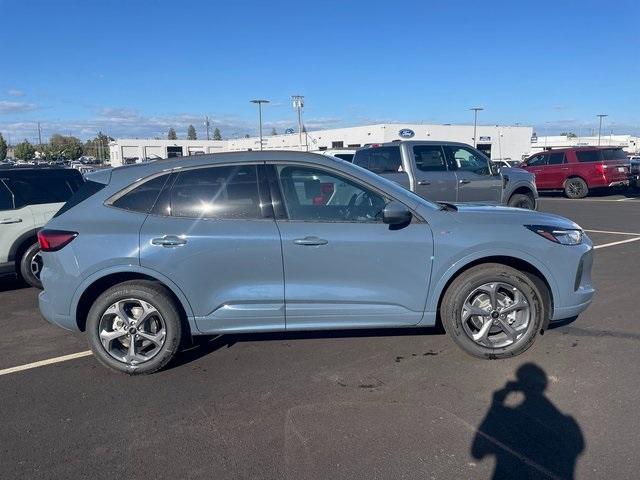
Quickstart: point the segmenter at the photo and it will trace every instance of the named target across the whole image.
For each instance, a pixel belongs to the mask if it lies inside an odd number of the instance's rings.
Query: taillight
[[[602,164],[596,164],[596,170],[598,174],[605,175],[606,165]]]
[[[45,252],[53,252],[61,249],[72,241],[78,234],[77,232],[54,230],[47,230],[45,229],[38,232],[38,240],[41,250]]]

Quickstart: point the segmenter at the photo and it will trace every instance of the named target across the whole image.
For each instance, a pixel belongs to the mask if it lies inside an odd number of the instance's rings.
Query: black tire
[[[109,368],[118,372],[134,375],[151,374],[163,368],[173,359],[182,341],[183,330],[181,316],[168,290],[156,282],[141,280],[134,280],[118,284],[108,289],[95,300],[87,316],[86,329],[89,345],[98,361]],[[128,299],[138,299],[149,304],[157,310],[164,321],[165,332],[164,343],[150,360],[135,364],[118,360],[111,355],[102,344],[100,337],[100,326],[101,320],[108,308],[116,302]]]
[[[39,289],[43,288],[39,277],[42,267],[42,260],[40,256],[40,247],[37,241],[26,249],[21,255],[19,263],[19,272],[22,279],[31,286]]]
[[[573,177],[565,180],[564,192],[567,198],[573,199],[577,199],[586,197],[589,193],[589,189],[587,183],[581,178],[577,177]]]
[[[514,357],[526,351],[534,342],[537,334],[545,324],[544,320],[547,313],[544,306],[543,296],[536,284],[525,274],[506,265],[491,263],[476,265],[459,275],[448,287],[441,302],[440,313],[442,324],[446,331],[461,349],[472,356],[485,359],[496,359]],[[465,330],[462,319],[463,311],[463,306],[466,300],[478,287],[491,282],[506,283],[515,287],[524,295],[529,307],[529,324],[511,345],[492,348],[480,344],[473,340]]]
[[[524,194],[513,194],[509,200],[508,205],[509,207],[520,208],[531,210],[535,210],[535,204],[534,200],[530,195]]]

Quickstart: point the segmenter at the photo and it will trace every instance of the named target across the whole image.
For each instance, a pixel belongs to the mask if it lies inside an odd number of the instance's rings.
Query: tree
[[[69,136],[65,136],[58,134],[54,134],[49,140],[50,153],[57,156],[62,155],[66,158],[74,161],[83,155],[83,144],[77,137]]]
[[[87,140],[83,147],[84,152],[86,155],[90,155],[100,160],[110,160],[109,143],[115,140],[113,138],[102,133],[103,132],[99,132],[95,138]]]
[[[213,140],[222,140],[221,132],[220,132],[219,128],[216,127],[214,130],[213,135]]]
[[[564,136],[566,136],[568,138],[575,138],[578,136],[574,133],[570,132],[563,132],[559,135]]]
[[[167,138],[169,140],[177,140],[177,135],[175,130],[172,126],[168,131]]]
[[[24,141],[16,145],[14,149],[14,153],[17,158],[23,160],[30,160],[34,158],[35,153],[35,149],[32,144],[31,144],[25,139]]]
[[[190,140],[197,140],[197,134],[194,126],[190,124],[187,130],[187,139]]]
[[[7,154],[7,150],[8,148],[7,143],[3,137],[1,133],[0,134],[0,161],[2,161],[6,158]]]
[[[272,128],[271,135],[274,136],[278,135],[276,128],[274,128],[276,127]]]

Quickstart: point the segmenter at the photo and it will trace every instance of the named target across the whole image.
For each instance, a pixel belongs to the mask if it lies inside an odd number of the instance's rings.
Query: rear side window
[[[625,153],[622,149],[603,149],[602,152],[603,159],[606,161],[611,160],[623,160],[627,161],[628,159]]]
[[[101,190],[106,186],[106,184],[90,181],[86,181],[54,216],[54,218],[71,209]]]
[[[260,197],[256,165],[239,165],[202,168],[180,172],[172,187],[170,197],[170,211],[172,216],[199,218],[234,219],[252,219],[263,218],[260,206]]]
[[[33,205],[66,202],[78,189],[83,182],[80,174],[74,175],[59,175],[53,172],[46,172],[48,175],[20,175],[7,180],[7,185],[15,195],[16,209],[26,205]]]
[[[402,171],[400,149],[399,147],[375,147],[357,151],[353,159],[353,163],[369,170],[375,173],[389,173]]]
[[[335,154],[334,156],[343,160],[350,162],[352,162],[354,155],[355,154]]]
[[[553,153],[549,154],[548,159],[548,164],[550,165],[554,165],[561,164],[565,163],[565,156],[564,152],[560,152],[558,153]]]
[[[434,145],[419,145],[413,147],[413,151],[417,169],[421,171],[429,172],[442,171],[447,171],[446,160],[443,150],[440,146]]]
[[[578,162],[584,163],[589,162],[598,162],[602,161],[602,154],[600,150],[585,150],[581,151],[576,151],[576,155]]]
[[[113,202],[111,206],[141,213],[149,213],[153,207],[163,187],[170,174],[164,174],[149,180],[139,185]]]
[[[0,211],[12,210],[14,208],[13,201],[13,196],[9,190],[0,179]]]

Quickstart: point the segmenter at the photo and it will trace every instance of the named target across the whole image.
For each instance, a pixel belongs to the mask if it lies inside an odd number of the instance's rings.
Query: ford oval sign
[[[413,130],[409,129],[401,129],[398,133],[401,138],[410,138],[414,137],[415,133]]]

